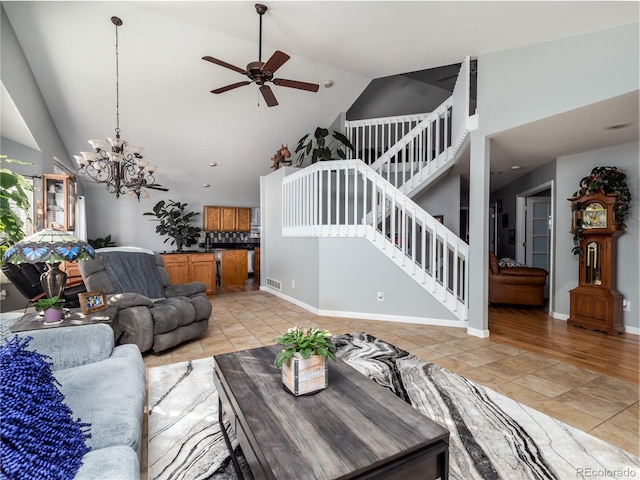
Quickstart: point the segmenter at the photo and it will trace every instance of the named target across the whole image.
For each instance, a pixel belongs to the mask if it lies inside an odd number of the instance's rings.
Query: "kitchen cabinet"
[[[197,281],[205,283],[207,287],[206,295],[210,296],[215,296],[215,275],[216,271],[215,254],[211,253],[174,253],[170,254],[161,254],[172,284],[187,283]]]
[[[204,231],[231,232],[249,232],[251,228],[251,208],[235,207],[213,206],[204,206]]]
[[[232,250],[221,250],[221,286],[244,285],[248,277],[248,263],[247,250],[242,249]]]
[[[63,174],[43,174],[43,225],[45,229],[54,226],[54,228],[66,231],[71,231],[75,230],[76,190],[76,181],[75,176]]]

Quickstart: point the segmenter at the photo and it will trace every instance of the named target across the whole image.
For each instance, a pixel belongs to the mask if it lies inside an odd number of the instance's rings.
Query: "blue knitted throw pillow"
[[[90,437],[88,430],[91,425],[72,418],[72,410],[63,402],[64,396],[57,388],[57,382],[50,369],[51,360],[48,356],[26,349],[31,339],[31,337],[5,339],[0,348],[0,466],[2,478],[17,480],[72,479],[82,464],[81,458],[91,449],[85,445],[85,439]]]

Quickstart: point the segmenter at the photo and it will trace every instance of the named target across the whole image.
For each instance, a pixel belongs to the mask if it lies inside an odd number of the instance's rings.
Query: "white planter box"
[[[313,355],[306,359],[297,354],[282,365],[281,373],[282,371],[282,382],[287,390],[296,396],[309,394],[317,392],[326,388],[328,384],[328,371],[325,358],[319,355]]]

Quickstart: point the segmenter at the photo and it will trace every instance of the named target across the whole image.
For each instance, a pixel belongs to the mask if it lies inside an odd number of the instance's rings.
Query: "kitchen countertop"
[[[245,242],[239,242],[235,243],[231,242],[225,242],[221,243],[217,243],[211,244],[211,247],[209,251],[203,248],[197,249],[185,249],[183,252],[171,251],[158,252],[164,254],[176,254],[180,253],[184,254],[203,253],[212,253],[216,250],[253,250],[260,247],[260,243],[258,242],[253,243]]]

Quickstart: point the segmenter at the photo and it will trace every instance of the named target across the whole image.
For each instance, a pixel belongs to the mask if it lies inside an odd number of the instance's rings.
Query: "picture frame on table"
[[[107,309],[108,307],[105,295],[104,290],[100,289],[102,290],[93,291],[79,294],[78,297],[82,313],[84,314],[88,314]]]

